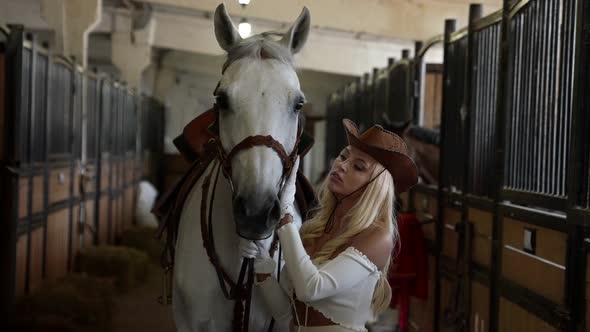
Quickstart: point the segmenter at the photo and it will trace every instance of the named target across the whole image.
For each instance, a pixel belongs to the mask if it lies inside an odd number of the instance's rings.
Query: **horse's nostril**
[[[234,200],[233,204],[234,208],[234,213],[239,216],[242,216],[246,215],[246,206],[245,201],[241,196],[237,196]]]

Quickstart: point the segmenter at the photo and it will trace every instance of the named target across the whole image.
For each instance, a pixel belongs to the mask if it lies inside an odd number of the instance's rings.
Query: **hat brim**
[[[359,137],[358,129],[354,122],[344,118],[343,123],[347,137],[348,144],[368,154],[384,166],[392,176],[397,193],[404,193],[417,183],[418,177],[418,170],[413,160],[404,153],[393,150],[385,149],[363,142]]]

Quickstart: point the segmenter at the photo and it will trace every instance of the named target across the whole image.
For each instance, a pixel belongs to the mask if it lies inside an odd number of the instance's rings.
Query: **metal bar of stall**
[[[445,188],[447,181],[445,177],[446,169],[444,159],[446,147],[445,145],[447,132],[446,131],[448,108],[447,96],[444,92],[442,96],[441,129],[441,143],[440,152],[441,160],[439,164],[439,184],[437,192],[438,208],[437,214],[439,218],[437,225],[436,240],[437,249],[436,247],[435,286],[435,308],[434,312],[435,332],[439,332],[440,310],[440,297],[441,279],[440,281],[441,272],[439,260],[440,254],[440,248],[442,248],[442,235],[444,222],[443,217],[444,208],[442,203],[444,198],[444,193],[443,188]],[[446,19],[445,24],[444,47],[443,56],[445,60],[443,66],[443,82],[445,82],[451,69],[448,62],[450,41],[451,34],[456,30],[456,20],[452,19]]]
[[[43,186],[43,208],[45,215],[45,226],[43,230],[43,265],[42,270],[43,278],[45,279],[47,275],[47,245],[48,231],[47,226],[49,206],[49,179],[50,169],[48,159],[49,161],[49,153],[51,132],[50,119],[51,110],[53,99],[53,95],[51,92],[51,88],[52,84],[55,84],[51,51],[48,48],[47,61],[46,89],[45,104],[46,108],[45,113],[45,129],[44,142],[43,171],[44,175]]]
[[[533,17],[532,20],[532,29],[533,33],[531,41],[532,45],[531,49],[531,73],[532,79],[530,82],[531,90],[531,94],[530,98],[531,102],[530,108],[531,120],[529,124],[532,133],[531,137],[530,164],[530,169],[528,170],[531,175],[530,182],[530,192],[538,192],[538,185],[540,181],[539,170],[541,169],[538,161],[540,153],[539,136],[538,130],[540,125],[539,120],[541,112],[537,102],[538,96],[538,83],[539,57],[538,52],[540,51],[538,47],[540,35],[542,30],[540,26],[538,9],[540,1],[536,1],[531,4],[531,8],[529,8]]]
[[[474,113],[479,111],[471,107],[474,96],[472,96],[472,87],[475,83],[474,74],[480,74],[477,70],[477,64],[474,60],[478,55],[477,42],[475,32],[475,22],[482,17],[483,8],[481,4],[471,4],[469,8],[469,19],[467,41],[465,71],[464,94],[463,107],[465,107],[465,126],[463,126],[463,142],[464,149],[462,153],[463,157],[463,165],[462,188],[463,203],[461,207],[461,217],[462,229],[464,235],[468,235],[469,223],[468,206],[465,202],[465,195],[470,191],[468,179],[471,171],[470,162],[471,149],[472,145],[471,132],[473,131],[476,118]],[[462,271],[457,271],[462,277],[458,282],[464,283],[463,288],[465,290],[462,300],[464,307],[463,326],[459,326],[460,330],[468,329],[471,315],[471,249],[469,236],[464,236],[464,243],[462,245],[465,250],[463,252],[464,257],[457,259],[462,259]]]
[[[573,39],[576,47],[574,53],[572,94],[574,95],[571,118],[572,129],[569,133],[569,143],[567,176],[567,201],[568,222],[574,230],[573,236],[577,236],[579,241],[586,244],[589,237],[588,229],[583,216],[579,211],[584,211],[587,219],[590,214],[588,200],[590,176],[589,150],[590,140],[588,133],[590,129],[590,116],[587,111],[590,104],[590,99],[587,92],[590,88],[590,40],[590,0],[580,1],[575,2],[575,10],[577,14],[575,18]],[[579,290],[587,287],[585,274],[588,254],[588,246],[574,242],[569,256],[568,267],[572,269],[570,283],[567,293],[570,300],[572,321],[568,327],[568,331],[575,331],[584,323],[584,308],[586,301],[585,292]]]
[[[29,33],[25,36],[31,44],[28,72],[29,79],[26,83],[28,86],[28,95],[27,110],[24,112],[27,116],[26,123],[27,121],[27,145],[22,147],[27,156],[25,157],[26,165],[25,171],[27,179],[27,204],[26,208],[27,238],[26,269],[25,276],[25,293],[27,294],[31,291],[30,287],[31,273],[31,256],[33,221],[32,222],[33,206],[33,181],[32,156],[32,146],[34,131],[33,132],[35,91],[36,87],[36,65],[37,61],[36,50],[36,43],[33,35]]]
[[[4,138],[6,160],[2,161],[2,173],[3,181],[1,191],[3,199],[0,203],[2,207],[0,211],[5,222],[1,223],[0,240],[2,261],[6,263],[4,272],[0,274],[0,317],[5,321],[9,321],[14,315],[14,307],[16,291],[16,275],[17,255],[16,246],[17,240],[18,202],[18,173],[14,167],[20,140],[19,132],[20,124],[20,112],[14,111],[21,108],[22,102],[20,88],[22,81],[22,57],[24,37],[24,27],[20,25],[11,25],[3,31],[7,34],[5,54],[6,72],[6,114],[5,123],[10,124],[6,126],[3,134]]]
[[[547,73],[548,67],[546,63],[548,47],[547,42],[547,32],[541,34],[539,41],[539,73],[540,79],[538,85],[539,94],[537,99],[538,109],[542,110],[539,122],[539,128],[540,132],[538,140],[541,147],[540,152],[538,157],[539,161],[539,175],[537,191],[541,193],[547,193],[548,174],[547,170],[548,152],[548,147],[546,143],[548,135],[548,124],[549,106],[546,100],[547,98]],[[539,20],[542,24],[548,21],[548,6],[547,2],[541,2],[540,6]]]
[[[519,35],[510,33],[509,8],[510,0],[503,0],[502,13],[502,19],[500,27],[500,49],[497,70],[497,87],[495,121],[496,125],[495,130],[495,171],[493,185],[493,214],[491,260],[490,275],[490,298],[488,331],[493,332],[497,332],[499,326],[498,322],[499,316],[499,297],[500,291],[498,286],[502,259],[501,255],[502,231],[502,218],[499,212],[500,202],[500,194],[504,186],[506,164],[505,159],[512,151],[506,151],[506,132],[510,133],[511,122],[507,121],[507,110],[511,96],[511,91],[513,87],[513,82],[507,79],[515,74],[511,73],[513,66],[510,65],[509,56],[510,56],[509,49],[510,44],[514,39],[518,39]]]

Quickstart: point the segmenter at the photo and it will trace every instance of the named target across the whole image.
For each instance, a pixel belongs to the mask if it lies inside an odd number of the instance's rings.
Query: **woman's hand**
[[[254,241],[240,238],[239,243],[239,248],[240,256],[246,258],[254,258],[254,270],[257,276],[256,277],[258,282],[264,281],[268,276],[270,276],[276,267],[276,264],[274,260],[269,254],[260,241]]]
[[[247,258],[255,258],[258,254],[259,249],[257,245],[253,241],[246,239],[240,237],[239,242],[239,253],[240,257]]]
[[[280,199],[280,204],[281,212],[279,220],[282,224],[286,215],[294,216],[295,212],[294,203],[294,198],[296,190],[296,179],[300,161],[299,157],[297,157],[291,170],[291,173],[286,181],[284,185]]]

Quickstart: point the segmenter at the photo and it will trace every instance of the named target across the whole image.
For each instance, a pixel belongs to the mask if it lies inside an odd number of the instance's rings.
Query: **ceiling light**
[[[242,38],[246,38],[250,36],[251,34],[252,28],[250,23],[245,19],[244,19],[239,23],[238,27],[239,33]]]

